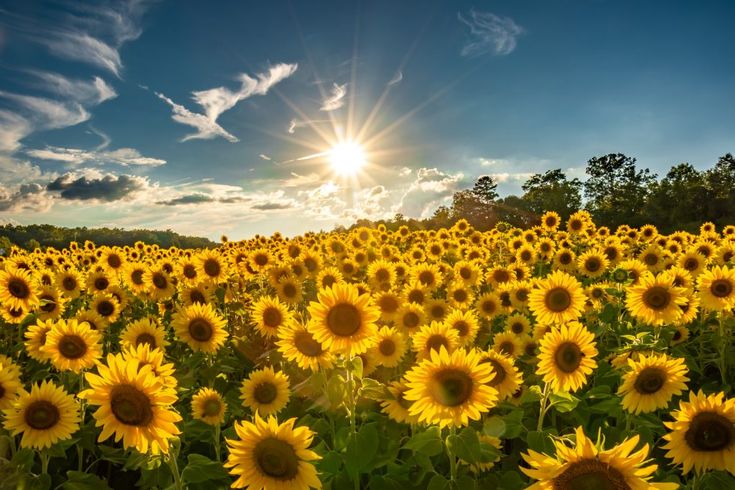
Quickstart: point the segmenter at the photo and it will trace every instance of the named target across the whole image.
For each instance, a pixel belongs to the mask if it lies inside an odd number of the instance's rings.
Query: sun
[[[329,160],[333,169],[338,175],[347,176],[352,176],[356,175],[366,162],[365,153],[362,147],[358,143],[348,140],[339,143],[332,148],[328,153]]]

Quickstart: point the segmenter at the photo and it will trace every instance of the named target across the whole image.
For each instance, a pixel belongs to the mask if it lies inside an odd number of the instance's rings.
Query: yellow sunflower
[[[679,409],[670,413],[674,420],[663,424],[671,431],[663,438],[668,442],[662,447],[668,450],[666,457],[671,458],[675,465],[683,465],[683,473],[689,473],[693,468],[697,474],[710,470],[728,471],[735,476],[735,399],[726,399],[723,392],[706,396],[701,390],[697,394],[690,392],[688,402],[680,400]]]
[[[380,311],[380,319],[385,322],[389,322],[395,319],[401,306],[401,301],[399,295],[392,291],[383,291],[374,295],[373,300],[374,303]]]
[[[680,395],[686,388],[686,382],[690,380],[686,376],[688,371],[683,358],[669,358],[664,354],[659,355],[642,356],[638,360],[628,359],[628,365],[631,369],[624,375],[618,394],[622,396],[622,405],[625,410],[635,414],[653,412],[658,409],[666,408],[673,395]]]
[[[510,332],[520,337],[521,336],[528,335],[531,331],[531,326],[530,321],[525,315],[517,313],[508,317],[505,322],[506,331]]]
[[[22,433],[21,447],[28,447],[40,450],[47,448],[60,441],[69,439],[79,429],[79,408],[72,395],[68,394],[63,388],[56,386],[52,381],[45,381],[32,387],[30,393],[22,390],[20,395],[4,413],[5,419],[3,426],[14,436]]]
[[[633,316],[640,321],[653,326],[660,326],[664,324],[676,323],[682,315],[681,305],[687,302],[684,288],[674,286],[672,277],[664,274],[654,275],[647,272],[640,277],[638,283],[630,286],[626,290],[626,307]]]
[[[680,485],[672,483],[650,483],[650,478],[657,468],[656,464],[648,464],[649,447],[646,443],[640,450],[633,452],[639,442],[639,435],[634,436],[625,440],[620,444],[608,450],[603,449],[600,443],[596,444],[585,435],[582,426],[575,429],[574,446],[570,447],[568,438],[558,439],[553,442],[557,453],[553,457],[529,449],[527,454],[522,454],[523,459],[529,464],[530,468],[521,467],[521,471],[538,482],[528,487],[528,490],[617,489],[655,490],[675,490]]]
[[[399,423],[414,424],[418,423],[418,416],[409,414],[409,409],[413,402],[406,399],[404,395],[408,389],[404,381],[393,381],[388,385],[387,390],[391,396],[381,401],[382,412],[386,414],[391,419]]]
[[[716,266],[711,269],[705,271],[700,274],[697,279],[697,286],[702,307],[707,310],[713,311],[732,310],[735,306],[735,269],[731,269],[727,267]]]
[[[238,477],[232,485],[233,488],[246,488],[251,490],[276,489],[308,490],[312,488],[320,489],[322,485],[318,478],[316,469],[311,462],[321,458],[316,453],[308,449],[312,442],[314,434],[308,427],[293,428],[297,419],[292,418],[279,425],[276,418],[271,416],[264,420],[256,413],[253,423],[247,421],[236,422],[234,426],[238,439],[225,439],[230,453],[224,468],[230,468],[230,473]]]
[[[299,321],[293,320],[278,331],[278,340],[276,343],[279,351],[287,360],[295,362],[303,369],[308,369],[314,371],[331,368],[333,364],[333,358],[332,354],[323,348],[321,343],[315,340],[314,336]]]
[[[74,317],[78,323],[88,323],[91,329],[98,331],[101,334],[106,331],[106,330],[110,322],[96,312],[92,310],[80,310]]]
[[[206,423],[213,426],[223,424],[227,406],[220,393],[210,388],[202,388],[193,396],[191,404],[192,415],[194,419],[201,420]]]
[[[601,276],[606,272],[609,262],[605,254],[595,250],[590,250],[577,257],[577,270],[584,275],[591,278],[595,278]]]
[[[380,315],[379,311],[373,304],[368,294],[359,295],[356,286],[342,283],[319,291],[317,295],[318,301],[309,303],[308,309],[311,319],[307,327],[317,341],[321,343],[324,348],[332,352],[352,356],[364,353],[375,344],[376,322]]]
[[[137,361],[139,367],[146,365],[150,366],[153,376],[157,377],[165,387],[176,388],[178,383],[175,377],[175,367],[173,363],[166,363],[163,350],[152,347],[146,343],[142,343],[136,346],[130,346],[122,351],[122,355],[126,361],[131,360]]]
[[[544,279],[540,279],[537,283],[537,287],[531,292],[529,299],[529,308],[534,315],[538,323],[547,324],[560,324],[575,320],[581,316],[585,301],[585,295],[578,280],[573,276],[561,271],[555,271]]]
[[[74,269],[69,269],[57,272],[55,279],[56,288],[67,298],[72,299],[77,298],[81,293],[81,288],[82,286],[79,275]]]
[[[180,290],[179,297],[185,306],[188,306],[197,303],[204,304],[208,304],[212,303],[214,295],[212,289],[204,283],[193,285],[189,285]]]
[[[37,292],[37,285],[30,272],[22,269],[7,269],[5,270],[0,270],[0,303],[9,308],[29,311],[36,307],[39,303]]]
[[[160,301],[168,299],[174,294],[176,290],[169,273],[159,266],[157,267],[151,267],[147,269],[143,276],[143,282],[146,286],[146,290],[152,299],[156,301]]]
[[[94,296],[90,308],[105,319],[108,323],[113,323],[120,317],[121,310],[119,301],[112,295],[108,293],[99,293]]]
[[[553,391],[573,392],[584,386],[588,375],[598,366],[594,358],[598,353],[594,340],[594,335],[590,332],[579,322],[570,322],[569,324],[553,329],[540,340],[539,361],[536,372],[545,382],[550,384]]]
[[[144,317],[129,323],[120,334],[120,342],[123,348],[125,349],[143,344],[148,344],[153,348],[157,348],[163,350],[168,344],[165,329],[161,327],[155,317]]]
[[[470,420],[479,420],[482,414],[490,410],[497,403],[498,393],[496,389],[487,385],[494,377],[490,363],[481,363],[481,354],[474,350],[469,352],[459,349],[450,354],[442,345],[439,351],[431,351],[430,357],[422,361],[405,375],[407,389],[403,398],[414,402],[409,409],[409,414],[418,415],[419,421],[443,426],[467,426]]]
[[[39,289],[38,296],[40,305],[37,309],[37,315],[40,320],[53,320],[58,318],[63,314],[65,307],[65,300],[54,287],[44,286]]]
[[[475,313],[471,310],[462,311],[458,309],[453,309],[443,321],[447,326],[457,331],[459,343],[464,346],[471,345],[474,341],[477,335],[479,328],[479,323]]]
[[[225,329],[227,322],[214,309],[211,305],[195,304],[177,310],[172,319],[171,324],[177,336],[189,345],[193,350],[213,354],[227,341],[228,333]]]
[[[22,384],[20,378],[20,368],[5,357],[4,359],[0,359],[0,411],[9,408],[15,400],[17,395],[22,389]]]
[[[502,400],[512,396],[520,387],[522,383],[522,377],[512,358],[494,350],[488,350],[482,354],[480,363],[489,363],[492,367],[493,375],[492,379],[487,383],[497,390],[499,399]]]
[[[49,320],[47,321],[38,321],[35,325],[29,326],[24,335],[25,339],[25,348],[28,355],[35,360],[42,362],[48,361],[50,359],[49,355],[44,352],[42,348],[45,345],[48,333],[51,331],[55,324],[54,321]]]
[[[419,359],[429,358],[432,352],[438,352],[442,346],[450,353],[459,347],[460,344],[458,332],[445,323],[441,322],[430,322],[432,323],[422,326],[416,333],[411,336],[411,349],[416,352]]]
[[[251,317],[255,322],[255,329],[266,338],[274,338],[278,336],[278,329],[290,320],[291,315],[286,304],[282,303],[279,299],[267,296],[261,296],[252,306]]]
[[[426,315],[424,310],[420,305],[413,303],[406,303],[398,311],[394,322],[396,326],[404,330],[410,334],[416,332],[426,321]]]
[[[377,331],[376,338],[376,345],[367,351],[369,356],[377,365],[388,367],[393,367],[397,366],[405,354],[407,349],[406,340],[403,334],[394,327],[384,326]]]
[[[201,278],[216,284],[224,282],[227,278],[227,264],[223,257],[213,250],[204,250],[197,255],[194,260],[196,265],[198,274]]]
[[[101,337],[99,332],[91,329],[87,322],[79,323],[75,319],[63,320],[57,321],[47,334],[44,344],[40,349],[57,369],[61,371],[72,371],[78,373],[82,370],[92,368],[102,354]]]
[[[475,308],[480,317],[489,320],[502,313],[503,309],[499,296],[495,292],[490,292],[479,296],[475,303]]]
[[[523,354],[523,344],[520,337],[511,332],[502,332],[494,334],[493,338],[492,349],[497,352],[515,359],[519,357]]]
[[[253,412],[265,415],[276,414],[286,406],[290,397],[289,378],[282,372],[277,372],[271,367],[265,367],[265,368],[251,372],[248,379],[244,380],[240,389],[243,406],[250,408]]]
[[[182,419],[171,407],[177,400],[175,389],[162,385],[159,378],[154,375],[150,365],[141,366],[136,359],[126,359],[121,355],[108,354],[106,364],[98,363],[97,368],[99,374],[86,373],[85,377],[90,387],[78,394],[78,398],[85,399],[91,405],[100,406],[93,414],[97,427],[103,427],[97,442],[103,441],[114,435],[116,443],[122,440],[124,448],[136,448],[140,453],[167,454],[169,449],[169,440],[178,435],[181,431],[174,425]]]

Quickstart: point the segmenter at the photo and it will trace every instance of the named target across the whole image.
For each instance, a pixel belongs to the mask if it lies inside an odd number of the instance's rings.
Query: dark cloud
[[[145,178],[128,175],[107,175],[101,178],[88,178],[84,176],[75,179],[71,174],[66,174],[49,183],[45,188],[49,191],[60,191],[60,198],[70,200],[98,200],[110,202],[122,199],[136,191],[142,190],[148,187],[148,182]]]
[[[265,202],[267,203],[256,204],[250,207],[259,210],[273,210],[288,209],[294,207],[293,203],[285,202]]]
[[[159,201],[155,204],[161,205],[172,206],[186,204],[193,204],[206,203],[215,201],[214,197],[204,194],[188,194],[180,197],[165,201]]]
[[[43,211],[49,208],[51,204],[51,200],[50,196],[46,195],[44,186],[34,183],[20,185],[16,191],[11,191],[5,188],[0,185],[0,212],[5,211],[19,211],[23,210],[32,211]]]

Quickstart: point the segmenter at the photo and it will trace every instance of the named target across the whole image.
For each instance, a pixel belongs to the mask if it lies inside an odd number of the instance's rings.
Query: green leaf
[[[189,454],[187,459],[188,463],[181,474],[182,480],[188,483],[196,483],[221,480],[229,480],[229,475],[221,463],[210,459],[205,456],[197,454]]]
[[[360,393],[361,396],[371,400],[380,401],[387,399],[391,397],[390,393],[383,383],[371,378],[363,378]]]
[[[439,427],[433,426],[424,431],[414,434],[404,446],[405,449],[409,449],[417,453],[420,453],[429,457],[434,456],[442,452],[443,446]]]
[[[472,464],[483,462],[489,462],[490,455],[484,457],[477,432],[473,429],[469,427],[464,429],[458,435],[451,435],[447,437],[447,445],[451,452],[465,462]]]
[[[465,475],[458,478],[455,483],[455,488],[458,490],[474,490],[478,489],[476,480],[472,477],[468,475]]]
[[[506,471],[502,476],[498,485],[498,490],[519,490],[526,487],[527,485],[522,479],[518,471]]]
[[[376,456],[379,446],[379,436],[376,424],[373,423],[362,426],[359,430],[354,438],[351,437],[348,441],[344,457],[344,464],[347,471],[350,475],[355,476],[362,472],[368,471],[372,468],[371,464]]]
[[[24,484],[23,484],[18,488],[22,488],[25,490],[48,490],[51,488],[52,480],[50,474],[43,474],[35,476],[28,476],[23,479]]]
[[[443,476],[439,474],[435,474],[430,480],[428,485],[427,490],[446,490],[450,489],[450,481]]]
[[[505,434],[506,428],[506,424],[503,417],[495,415],[490,417],[486,419],[483,425],[483,431],[486,435],[495,437],[500,438]]]
[[[376,475],[371,478],[369,485],[369,490],[405,490],[405,486],[397,481],[387,476]]]
[[[335,451],[329,451],[317,462],[317,466],[320,472],[332,475],[334,475],[338,473],[342,465],[342,455]]]
[[[95,475],[77,471],[67,471],[67,476],[68,480],[61,485],[61,488],[65,490],[103,490],[110,489],[106,482]]]
[[[549,398],[551,404],[557,412],[564,413],[570,412],[576,408],[580,400],[569,393],[565,392],[558,392],[556,393],[552,393]]]
[[[333,375],[328,379],[326,389],[326,395],[332,407],[336,407],[343,403],[346,399],[346,380],[340,375]]]
[[[350,368],[352,372],[354,377],[358,379],[362,379],[363,375],[363,362],[361,356],[356,356],[351,360],[351,364]]]
[[[529,448],[535,451],[547,454],[554,454],[555,448],[551,439],[546,432],[538,431],[529,431],[526,439]]]
[[[729,488],[735,488],[735,478],[725,471],[710,471],[701,476],[700,483],[700,488],[703,490],[721,490]]]
[[[504,437],[508,439],[512,439],[517,437],[525,431],[522,421],[525,412],[521,409],[517,409],[505,415],[504,419],[506,426]]]

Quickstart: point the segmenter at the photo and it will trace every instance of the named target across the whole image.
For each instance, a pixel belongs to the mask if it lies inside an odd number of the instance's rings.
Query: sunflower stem
[[[728,372],[727,359],[729,339],[728,331],[724,327],[724,320],[721,313],[718,315],[720,348],[719,357],[719,365],[723,386],[728,386]]]
[[[452,483],[456,482],[457,478],[457,462],[456,458],[452,452],[449,442],[449,438],[446,439],[445,445],[450,464],[450,478]],[[450,427],[450,432],[449,437],[453,440],[456,435],[456,428],[453,424]]]
[[[221,460],[221,448],[220,444],[221,434],[221,426],[218,422],[214,427],[214,447],[215,451],[216,459],[219,463]]]
[[[540,407],[538,420],[537,425],[537,431],[542,431],[543,427],[543,423],[544,419],[549,407],[547,405],[550,393],[549,384],[545,382],[544,387],[542,394],[542,398],[540,402]]]
[[[48,468],[50,457],[46,450],[42,450],[40,451],[39,452],[39,456],[41,463],[41,474],[45,476],[48,472]]]
[[[352,371],[353,362],[353,357],[349,356],[346,368],[346,373],[349,396],[349,402],[350,404],[349,409],[351,436],[353,443],[356,443],[357,432],[356,423],[356,405],[355,392],[354,379]],[[354,490],[360,490],[360,477],[358,473],[354,480]]]
[[[172,474],[174,479],[174,488],[177,490],[183,490],[182,482],[177,460],[179,451],[179,446],[180,442],[174,441],[172,444],[172,450],[168,456],[168,463]]]

